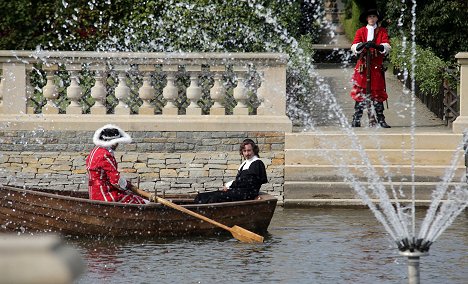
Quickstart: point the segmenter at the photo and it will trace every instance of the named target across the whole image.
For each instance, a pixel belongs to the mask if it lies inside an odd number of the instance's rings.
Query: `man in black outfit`
[[[240,166],[235,180],[227,183],[221,191],[199,193],[195,199],[195,203],[211,203],[235,201],[248,200],[254,199],[258,196],[261,185],[268,182],[264,163],[259,158],[259,149],[252,139],[245,139],[240,146],[240,153],[245,160]]]

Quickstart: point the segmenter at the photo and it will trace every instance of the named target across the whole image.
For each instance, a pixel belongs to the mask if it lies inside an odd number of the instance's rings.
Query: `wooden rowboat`
[[[152,203],[145,205],[127,204],[89,200],[87,192],[14,187],[0,185],[0,231],[18,231],[23,233],[54,232],[67,236],[129,237],[172,237],[192,235],[209,235],[226,233],[223,229],[191,216],[158,203]],[[236,225],[260,234],[266,233],[276,207],[277,199],[270,195],[262,193],[256,200],[207,204],[193,204],[194,195],[166,195],[165,198],[184,207],[228,226]]]

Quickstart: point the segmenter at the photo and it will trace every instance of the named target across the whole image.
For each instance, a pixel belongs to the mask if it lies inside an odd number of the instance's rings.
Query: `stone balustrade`
[[[0,51],[0,61],[2,73],[0,92],[0,126],[21,130],[30,130],[38,127],[57,130],[63,129],[92,130],[109,121],[117,123],[124,128],[135,130],[170,130],[235,131],[244,130],[247,123],[250,130],[260,130],[291,131],[291,123],[286,114],[286,71],[287,55],[271,53],[138,53],[108,52]]]
[[[285,54],[260,53],[145,53],[0,51],[0,184],[61,189],[87,190],[85,159],[93,147],[92,137],[95,130],[110,122],[117,125],[132,135],[133,143],[119,146],[116,155],[121,173],[145,190],[172,193],[189,193],[220,189],[226,181],[234,179],[241,160],[239,153],[239,143],[246,138],[254,139],[259,145],[261,158],[266,165],[269,182],[261,189],[282,198],[284,179],[284,134],[292,131],[292,124],[286,114],[286,66],[288,58]]]

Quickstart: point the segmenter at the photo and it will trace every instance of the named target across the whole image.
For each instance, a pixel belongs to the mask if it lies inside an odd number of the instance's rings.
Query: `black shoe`
[[[379,123],[382,128],[390,128],[392,127],[385,122],[386,121],[382,121]]]
[[[351,126],[354,127],[361,127],[361,122],[358,120],[353,120]]]

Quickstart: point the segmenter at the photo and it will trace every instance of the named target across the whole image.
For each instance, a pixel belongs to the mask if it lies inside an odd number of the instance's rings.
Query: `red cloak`
[[[355,101],[361,102],[366,99],[367,85],[366,81],[367,77],[366,53],[371,52],[371,100],[379,102],[387,100],[388,96],[386,92],[385,77],[383,67],[384,54],[373,48],[369,48],[369,52],[366,48],[360,53],[354,72],[352,79],[353,83],[353,87],[350,94]],[[382,27],[377,27],[374,31],[374,41],[376,45],[380,45],[384,43],[390,45],[388,34],[386,29]],[[353,43],[353,45],[363,42],[367,42],[367,28],[364,26],[356,31],[356,34]]]

